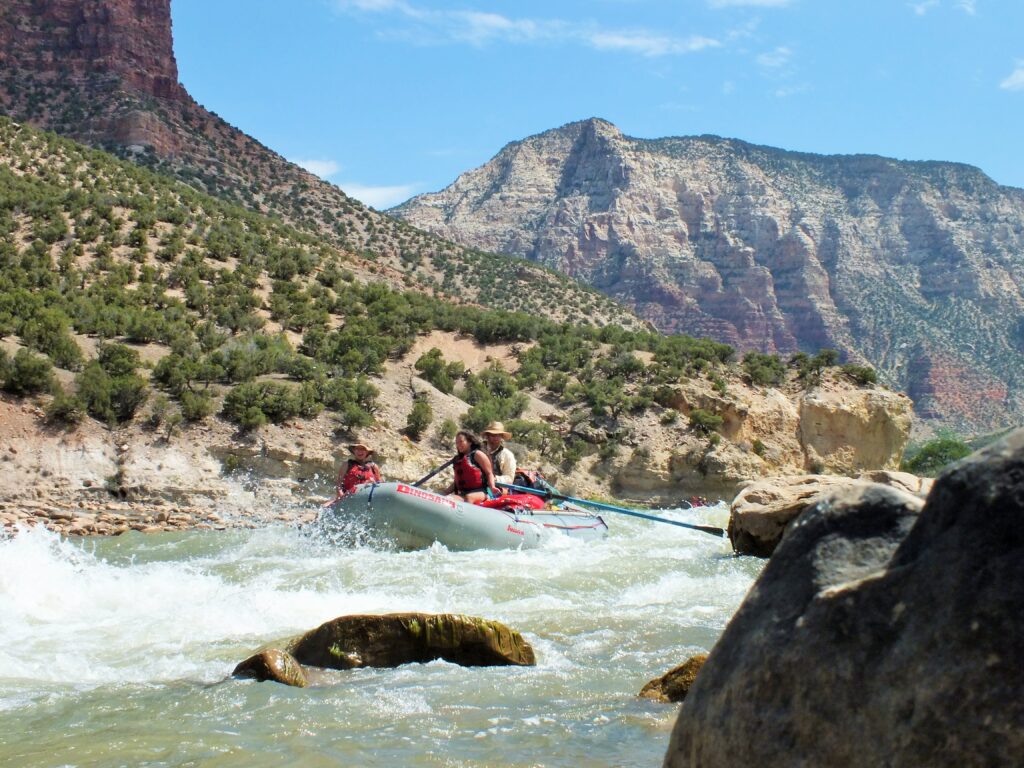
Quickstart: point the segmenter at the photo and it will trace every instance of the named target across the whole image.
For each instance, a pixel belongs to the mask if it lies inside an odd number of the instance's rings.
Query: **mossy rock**
[[[398,613],[383,615],[354,615],[338,617],[294,640],[288,646],[288,650],[300,664],[337,669],[365,667],[393,667],[408,663],[423,663],[439,659],[466,666],[535,665],[533,648],[520,634],[499,622],[461,615],[413,613]]]

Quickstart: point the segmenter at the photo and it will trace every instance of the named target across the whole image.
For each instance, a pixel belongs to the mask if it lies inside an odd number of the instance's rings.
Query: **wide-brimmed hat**
[[[485,436],[491,434],[499,435],[505,439],[510,439],[512,436],[510,432],[506,431],[502,422],[493,421],[480,433]]]
[[[375,451],[363,442],[358,442],[351,444],[347,447],[351,453],[354,453],[355,449],[361,447],[365,449],[369,455],[375,453]]]

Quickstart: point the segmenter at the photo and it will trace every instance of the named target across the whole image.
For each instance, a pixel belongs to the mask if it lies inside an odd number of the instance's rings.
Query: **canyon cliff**
[[[822,156],[784,151],[711,136],[646,140],[627,137],[608,122],[592,118],[509,144],[484,166],[463,174],[446,190],[416,197],[391,212],[412,224],[472,246],[528,258],[575,277],[626,303],[664,332],[708,336],[744,349],[784,354],[834,347],[852,361],[874,365],[886,382],[910,394],[925,425],[949,425],[974,432],[999,428],[1024,418],[1020,359],[1024,349],[1024,190],[998,186],[975,167],[945,162],[904,162],[873,156]]]

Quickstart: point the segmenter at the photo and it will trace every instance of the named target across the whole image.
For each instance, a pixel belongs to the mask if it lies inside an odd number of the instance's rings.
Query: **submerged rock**
[[[384,615],[353,615],[336,618],[292,641],[287,649],[301,664],[338,669],[348,669],[360,667],[392,667],[408,663],[423,663],[439,659],[466,666],[535,665],[533,648],[519,633],[499,622],[461,615],[413,613],[399,613]]]
[[[232,673],[235,678],[252,679],[260,681],[273,681],[296,687],[308,687],[308,677],[300,664],[290,653],[277,649],[265,649],[250,657],[236,666]]]
[[[698,654],[670,670],[660,677],[650,681],[640,690],[639,697],[667,703],[680,702],[684,699],[695,681],[698,673],[708,658],[708,654]]]
[[[878,485],[857,486],[807,511],[795,521],[713,650],[681,709],[665,760],[665,766],[808,765],[932,767],[1016,765],[1024,753],[1024,665],[1020,661],[1024,627],[1024,429],[953,466],[937,480],[920,514],[904,493]]]

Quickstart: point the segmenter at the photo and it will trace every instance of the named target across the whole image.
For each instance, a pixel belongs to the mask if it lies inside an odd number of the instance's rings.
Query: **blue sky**
[[[286,157],[305,166],[376,208],[385,208],[418,193],[440,189],[464,171],[484,163],[508,142],[594,115],[611,121],[629,135],[643,138],[713,134],[791,150],[831,154],[871,153],[902,159],[949,160],[977,165],[999,183],[1024,188],[1024,0],[497,0],[172,0],[176,55],[183,84],[201,104]]]

